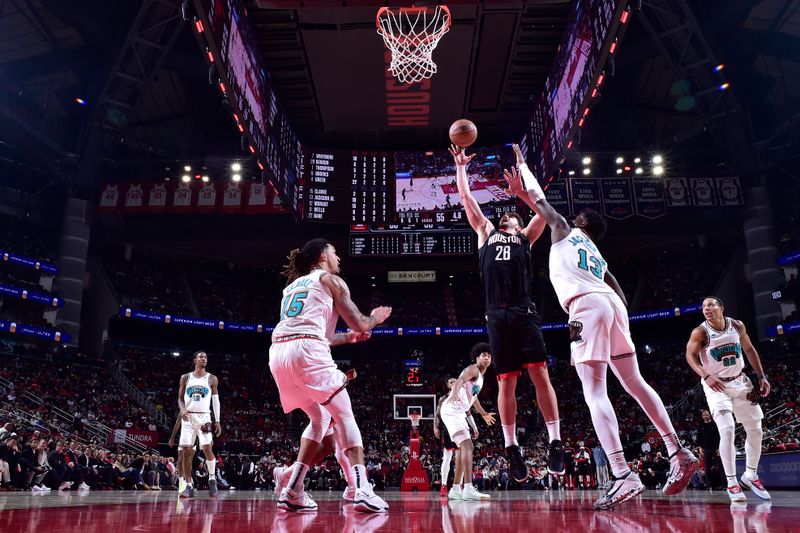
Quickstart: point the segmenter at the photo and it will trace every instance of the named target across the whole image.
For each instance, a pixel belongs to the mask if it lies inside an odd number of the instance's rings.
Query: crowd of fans
[[[38,487],[67,490],[174,487],[174,464],[158,454],[128,455],[92,442],[85,426],[95,420],[112,427],[156,429],[152,419],[114,386],[105,369],[82,362],[68,362],[52,356],[35,358],[36,348],[4,345],[3,350],[17,350],[15,355],[6,355],[0,368],[0,376],[13,385],[1,389],[0,424],[15,420],[17,425],[0,438],[0,456],[17,474],[4,480],[0,463],[0,486],[16,489]],[[211,354],[208,369],[220,378],[220,391],[225,407],[222,437],[215,443],[225,484],[239,489],[271,489],[273,467],[293,461],[305,419],[301,414],[284,415],[263,355]],[[503,453],[503,438],[498,426],[488,427],[481,423],[475,446],[475,483],[482,489],[577,489],[597,486],[594,449],[597,445],[590,418],[573,368],[561,360],[551,367],[551,378],[557,392],[562,421],[562,436],[567,448],[567,477],[552,477],[546,473],[547,435],[537,408],[533,386],[523,379],[519,387],[518,434],[532,478],[522,487],[511,479]],[[377,488],[398,487],[409,458],[408,421],[394,420],[392,395],[403,391],[397,366],[370,358],[356,358],[345,364],[357,369],[359,375],[348,389],[363,436],[368,475]],[[696,439],[704,396],[673,384],[697,382],[683,359],[683,343],[656,345],[639,354],[641,371],[670,408],[681,406],[672,416],[680,437],[691,446],[699,446]],[[765,369],[773,378],[773,394],[761,403],[766,414],[764,451],[793,450],[800,446],[800,371],[787,355],[764,354]],[[183,352],[177,360],[169,351],[117,343],[112,351],[125,374],[174,420],[179,374],[191,370],[191,355]],[[637,404],[611,378],[609,395],[614,398],[626,455],[650,488],[663,484],[665,468],[664,451],[658,444],[644,446],[651,425]],[[436,355],[423,358],[426,375],[435,377],[413,393],[443,394],[443,381],[462,365],[457,356]],[[428,422],[421,423],[421,462],[434,486],[438,485],[441,448]],[[345,481],[332,456],[313,468],[307,479],[311,490],[340,489]],[[489,378],[479,398],[487,410],[495,411],[496,383]],[[52,413],[55,406],[73,416],[70,424]],[[202,484],[204,468],[202,457],[195,460],[195,472]],[[699,474],[693,485],[699,488],[712,484]],[[44,400],[40,406],[28,399],[26,391]],[[14,412],[33,413],[33,420],[13,416]],[[54,453],[67,457],[62,465]],[[797,346],[779,352],[788,354]],[[28,464],[19,460],[27,455]],[[77,459],[67,460],[71,452]]]

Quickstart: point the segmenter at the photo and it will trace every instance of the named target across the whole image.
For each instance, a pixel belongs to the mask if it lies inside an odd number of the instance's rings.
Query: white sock
[[[287,486],[290,489],[296,492],[300,492],[304,487],[303,481],[305,476],[309,469],[309,465],[297,462],[292,465],[292,470],[290,474],[290,480]]]
[[[560,419],[550,421],[546,421],[546,425],[549,437],[550,443],[554,440],[561,440],[560,431]]]
[[[680,442],[679,444],[678,436],[673,432],[661,436],[666,446],[667,450],[669,456],[671,456],[681,449]]]
[[[512,424],[502,424],[502,428],[505,444],[505,448],[513,445],[519,445],[516,437],[516,423]]]
[[[612,472],[615,478],[624,478],[630,471],[622,450],[617,450],[619,451],[609,453],[608,456]]]
[[[473,484],[471,483],[465,483],[462,490],[464,491],[468,491],[473,490]]]
[[[739,483],[735,475],[733,476],[726,476],[728,486],[737,486]]]
[[[355,483],[356,488],[366,489],[371,487],[370,486],[364,464],[357,464],[352,466],[352,470],[354,475]]]
[[[207,460],[206,464],[208,473],[209,475],[209,479],[216,479],[216,462],[218,462],[214,459],[215,460]]]

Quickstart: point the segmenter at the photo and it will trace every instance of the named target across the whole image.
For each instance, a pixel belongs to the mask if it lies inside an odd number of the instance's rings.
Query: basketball
[[[475,124],[469,120],[465,119],[459,119],[452,123],[449,129],[449,137],[454,144],[462,148],[470,146],[476,141],[478,133]]]

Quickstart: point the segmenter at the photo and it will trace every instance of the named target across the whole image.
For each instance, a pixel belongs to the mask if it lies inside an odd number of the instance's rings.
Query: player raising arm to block
[[[608,456],[614,478],[610,488],[594,505],[596,509],[608,509],[639,494],[644,488],[637,474],[628,469],[619,434],[618,421],[606,389],[607,370],[609,365],[626,391],[633,396],[659,431],[670,455],[671,470],[662,492],[667,495],[677,494],[685,489],[699,463],[692,453],[681,446],[662,400],[640,374],[634,345],[630,335],[625,296],[595,244],[606,232],[606,221],[597,211],[586,209],[576,216],[573,229],[547,201],[541,187],[526,165],[519,146],[514,145],[519,171],[513,169],[504,171],[510,192],[518,196],[540,216],[544,218],[551,229],[551,246],[549,262],[550,278],[563,309],[568,313],[572,362],[578,374],[596,433]]]

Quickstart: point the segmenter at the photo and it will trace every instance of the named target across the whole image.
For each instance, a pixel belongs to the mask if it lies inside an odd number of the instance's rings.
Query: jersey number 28
[[[281,308],[281,314],[280,319],[282,320],[288,317],[290,318],[298,316],[303,310],[305,300],[308,295],[308,291],[301,291],[284,297]]]
[[[507,245],[498,246],[495,260],[499,261],[502,260],[510,260],[511,252],[511,247]]]

